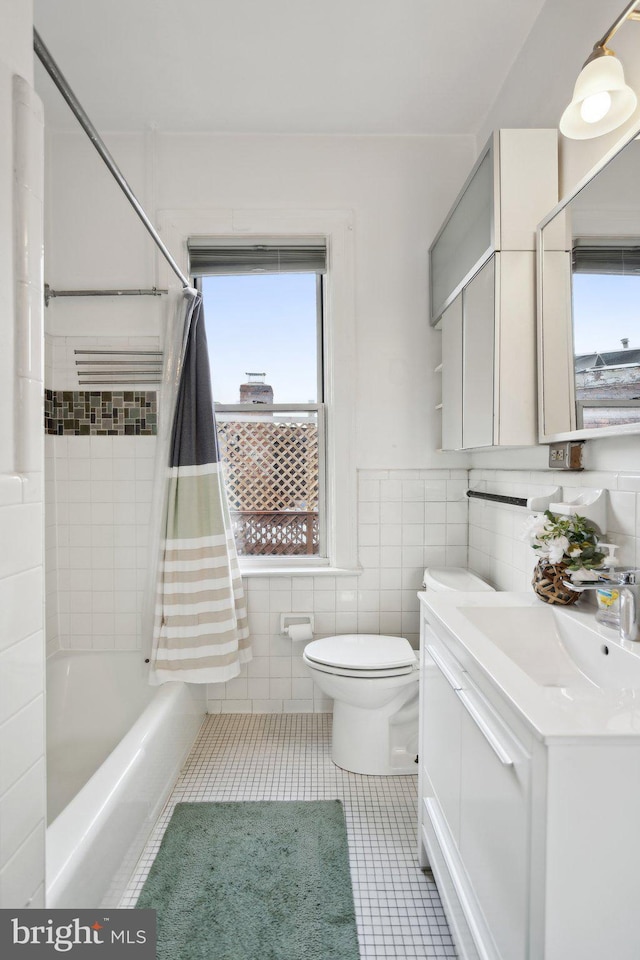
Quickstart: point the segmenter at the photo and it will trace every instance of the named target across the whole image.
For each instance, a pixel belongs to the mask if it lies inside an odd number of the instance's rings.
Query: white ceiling
[[[138,131],[155,125],[159,130],[181,132],[352,134],[473,134],[477,133],[546,0],[157,0],[34,0],[35,27],[94,124],[102,131]],[[39,64],[35,80],[51,127],[74,128],[75,121]]]

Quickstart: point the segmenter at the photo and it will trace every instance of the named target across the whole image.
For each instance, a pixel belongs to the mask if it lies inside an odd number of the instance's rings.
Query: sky
[[[629,339],[628,349],[640,349],[640,276],[615,276],[588,274],[573,274],[573,285],[574,348],[576,355],[623,349],[620,341],[623,337]]]
[[[262,275],[207,277],[202,278],[203,297],[212,379],[214,401],[221,403],[239,403],[239,385],[247,380],[246,372],[266,372],[265,381],[273,387],[275,403],[304,403],[317,401],[317,339],[316,274],[278,274]]]

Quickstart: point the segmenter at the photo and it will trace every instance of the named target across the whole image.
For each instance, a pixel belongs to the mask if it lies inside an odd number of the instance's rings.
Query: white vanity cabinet
[[[443,340],[442,381],[443,449],[454,450],[493,446],[534,444],[537,440],[535,297],[535,248],[536,226],[557,200],[557,132],[553,130],[497,130],[491,138],[430,249],[431,319],[442,328]]]
[[[436,636],[423,616],[421,634],[420,813],[419,853],[422,865],[432,864],[451,923],[451,912],[458,920],[452,923],[457,944],[467,944],[463,957],[480,958],[475,941],[491,944],[490,957],[518,960],[527,959],[527,865],[530,832],[531,758],[527,734],[519,739],[457,660]],[[475,939],[472,929],[481,931]]]
[[[638,871],[640,798],[640,738],[577,736],[550,737],[536,732],[453,634],[440,623],[421,596],[421,661],[418,854],[422,867],[431,866],[461,960],[620,960],[636,960],[640,954],[640,921],[635,880]]]

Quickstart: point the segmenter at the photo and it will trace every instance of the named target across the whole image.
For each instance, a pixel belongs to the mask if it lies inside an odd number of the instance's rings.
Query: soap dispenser
[[[597,608],[596,618],[599,622],[615,628],[619,627],[620,621],[620,592],[617,584],[612,583],[611,586],[604,585],[596,591]],[[606,549],[607,553],[603,561],[603,567],[607,568],[608,575],[613,579],[615,572],[616,561],[615,552],[618,545],[600,542],[598,546],[602,549]]]

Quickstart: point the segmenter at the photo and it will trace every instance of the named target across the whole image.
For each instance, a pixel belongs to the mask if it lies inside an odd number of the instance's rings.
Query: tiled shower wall
[[[155,437],[47,437],[45,444],[47,480],[47,542],[48,654],[60,647],[75,649],[135,649],[140,647],[142,607],[148,568],[148,532],[152,497],[155,447]]]
[[[640,474],[586,471],[566,474],[558,471],[528,471],[472,469],[469,474],[469,485],[472,489],[524,498],[548,493],[557,486],[563,486],[564,500],[571,501],[585,488],[607,490],[607,540],[618,545],[617,555],[624,566],[640,566]],[[524,523],[530,512],[527,508],[472,499],[469,504],[469,567],[501,590],[529,590],[536,555],[527,542],[522,539]]]
[[[46,810],[45,795],[43,584],[43,452],[39,426],[42,416],[42,269],[44,181],[43,174],[43,111],[31,85],[33,73],[33,30],[31,4],[13,0],[0,6],[0,115],[3,119],[0,150],[0,338],[0,542],[0,909],[44,908]]]
[[[303,643],[294,643],[279,632],[281,612],[314,612],[316,637],[338,633],[382,633],[405,636],[417,647],[419,628],[417,592],[421,587],[425,565],[467,565],[467,470],[359,471],[358,504],[359,559],[363,571],[358,575],[333,577],[328,575],[251,577],[245,580],[254,659],[243,667],[241,676],[225,684],[209,685],[208,706],[209,712],[302,712],[331,710],[330,701],[325,700],[310,679],[301,658]]]
[[[45,338],[46,431],[45,444],[47,654],[63,649],[136,649],[141,647],[141,623],[149,563],[148,540],[156,446],[155,436],[156,422],[155,389],[132,385],[127,391],[116,384],[90,385],[91,397],[79,387],[74,349],[158,349],[158,338],[49,337]]]

